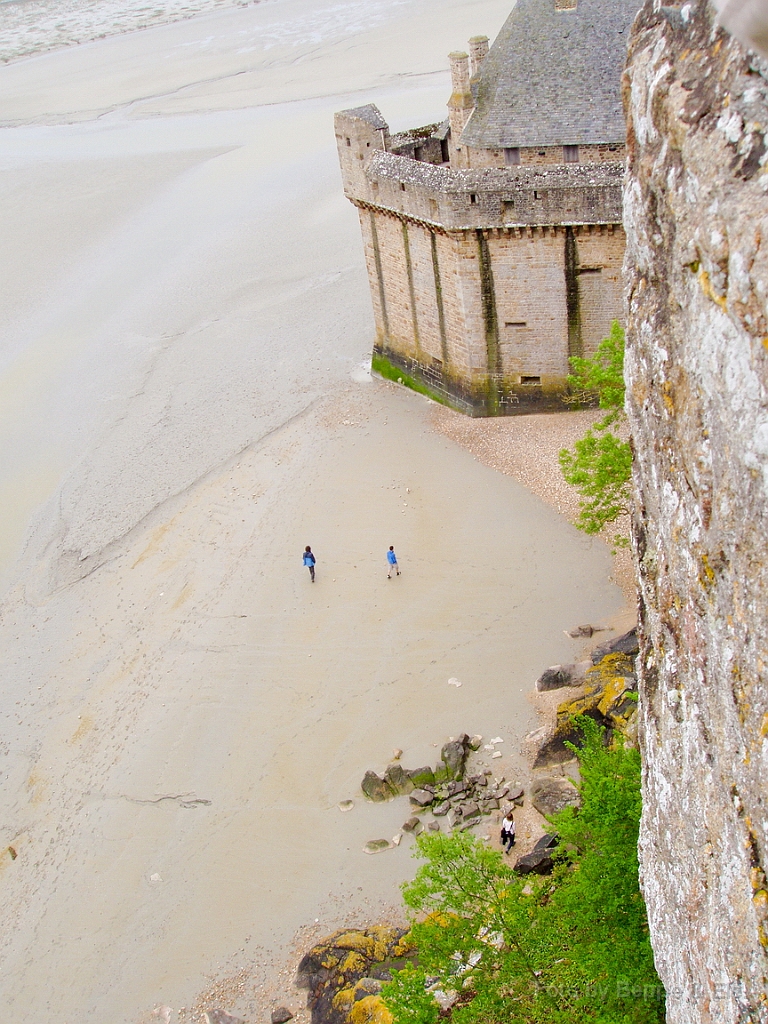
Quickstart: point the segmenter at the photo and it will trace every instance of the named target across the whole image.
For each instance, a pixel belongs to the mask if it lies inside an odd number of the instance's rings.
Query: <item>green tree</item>
[[[603,419],[588,429],[584,437],[575,442],[573,449],[562,449],[559,456],[561,469],[567,482],[576,488],[581,496],[579,517],[576,522],[577,528],[594,535],[629,511],[632,456],[629,443],[621,439],[611,428],[624,421],[624,396],[625,388],[623,372],[625,338],[623,328],[614,320],[609,336],[601,342],[592,358],[571,358],[573,372],[568,378],[572,402],[597,401],[599,408],[607,412]],[[615,546],[624,546],[627,542],[625,537],[618,535],[613,538]]]
[[[645,910],[638,884],[637,839],[640,810],[640,764],[637,750],[604,746],[602,731],[591,719],[579,719],[586,737],[580,752],[582,809],[568,809],[551,819],[561,838],[553,877],[515,876],[501,854],[468,834],[424,834],[417,839],[416,855],[425,859],[414,880],[404,886],[404,900],[413,917],[412,935],[418,951],[418,961],[397,973],[384,989],[384,998],[396,1024],[436,1024],[440,1010],[436,995],[452,993],[456,1000],[450,1012],[454,1024],[516,1024],[661,1024],[664,1018],[663,992],[653,965]]]

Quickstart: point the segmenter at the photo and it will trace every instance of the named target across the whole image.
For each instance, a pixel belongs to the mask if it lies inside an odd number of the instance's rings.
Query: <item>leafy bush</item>
[[[630,445],[610,429],[624,420],[624,385],[623,370],[625,335],[620,323],[614,320],[609,337],[601,342],[592,359],[571,358],[572,373],[568,378],[573,403],[596,399],[600,408],[606,411],[606,416],[587,431],[584,437],[575,443],[573,449],[563,449],[559,456],[561,468],[566,481],[577,489],[582,497],[576,526],[588,534],[595,534],[629,511],[632,456]],[[614,539],[614,546],[626,546],[626,538],[617,535]]]
[[[637,839],[640,811],[640,764],[637,750],[604,746],[602,729],[589,718],[578,719],[586,740],[580,751],[582,808],[577,812],[569,808],[551,819],[560,837],[555,872],[551,877],[515,876],[501,854],[468,834],[424,834],[417,839],[416,855],[425,860],[413,881],[404,885],[404,900],[413,917],[412,936],[418,950],[418,962],[397,973],[384,989],[384,998],[397,1024],[435,1024],[441,1012],[435,993],[456,997],[449,1015],[455,1024],[524,1022],[528,1024],[660,1024],[664,1019],[663,991],[653,965],[645,910],[638,884]]]

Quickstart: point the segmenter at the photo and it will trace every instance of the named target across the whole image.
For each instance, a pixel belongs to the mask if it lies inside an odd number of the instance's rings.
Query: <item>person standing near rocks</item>
[[[311,550],[311,546],[307,545],[302,555],[303,564],[308,567],[311,580],[314,584],[315,578],[315,564],[316,562],[315,557]]]
[[[390,546],[387,552],[388,572],[387,579],[391,578],[391,574],[394,568],[397,575],[400,575],[399,567],[396,555],[393,546]]]
[[[510,853],[512,848],[515,844],[516,832],[516,828],[511,808],[507,812],[501,824],[501,839],[502,847],[506,853]]]

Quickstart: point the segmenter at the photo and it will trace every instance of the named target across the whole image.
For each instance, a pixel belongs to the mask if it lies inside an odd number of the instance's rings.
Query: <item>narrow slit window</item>
[[[471,194],[470,195],[470,203],[473,204],[477,204],[477,195],[473,193]]]
[[[403,191],[407,190],[404,182],[400,182],[400,189]]]
[[[520,385],[541,385],[541,377],[534,375],[521,375],[520,380]]]
[[[347,147],[351,147],[351,140],[348,136],[346,139],[346,143]]]
[[[512,328],[524,328],[527,326],[527,322],[523,321],[515,321],[511,322],[505,322],[505,327]]]

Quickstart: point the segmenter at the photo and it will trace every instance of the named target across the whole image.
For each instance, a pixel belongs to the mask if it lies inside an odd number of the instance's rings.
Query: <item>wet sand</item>
[[[603,418],[604,413],[599,410],[583,410],[552,414],[538,414],[497,419],[471,419],[439,405],[433,412],[433,423],[438,431],[464,447],[483,463],[516,479],[572,523],[577,521],[580,510],[580,495],[563,477],[559,463],[559,452],[565,448],[571,449],[589,427]],[[626,597],[628,617],[625,629],[634,624],[636,616],[637,590],[629,543],[629,516],[625,515],[604,528],[599,535],[612,549],[612,577]],[[616,543],[617,536],[625,543]],[[618,621],[613,624],[622,629]]]
[[[427,401],[364,373],[372,320],[355,212],[341,197],[331,123],[334,109],[375,99],[398,127],[432,120],[447,98],[444,54],[478,31],[496,34],[507,3],[402,0],[371,24],[300,33],[324,14],[320,0],[278,0],[16,62],[0,69],[7,121],[0,158],[0,220],[3,329],[0,492],[8,509],[2,536],[0,763],[2,768],[0,990],[8,1015],[55,1024],[183,1020],[206,987],[224,985],[223,1008],[263,1018],[258,972],[288,963],[295,936],[376,915],[397,902],[397,884],[414,872],[408,845],[371,858],[361,852],[367,839],[393,836],[408,814],[403,801],[368,807],[357,790],[366,768],[383,769],[397,747],[407,767],[435,761],[444,740],[462,730],[505,738],[493,768],[510,775],[524,771],[518,740],[535,722],[527,695],[542,666],[571,658],[575,646],[562,631],[581,621],[606,621],[623,606],[605,545],[587,539],[518,482],[495,471],[434,430]],[[274,32],[282,17],[283,41],[250,54],[247,74],[236,51],[244,33]],[[317,583],[311,585],[299,553],[310,542],[318,557]],[[404,574],[387,581],[383,552],[395,545]],[[349,814],[336,807],[346,797],[357,801]]]

